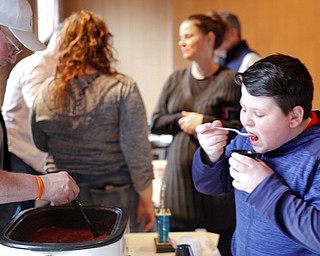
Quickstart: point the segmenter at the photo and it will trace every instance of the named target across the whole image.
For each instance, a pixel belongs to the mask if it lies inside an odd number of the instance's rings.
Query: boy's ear
[[[297,127],[298,126],[302,123],[303,120],[304,110],[301,106],[296,106],[290,111],[289,116],[290,127],[293,128]]]
[[[208,40],[209,40],[214,43],[215,39],[215,35],[211,30],[207,35]]]

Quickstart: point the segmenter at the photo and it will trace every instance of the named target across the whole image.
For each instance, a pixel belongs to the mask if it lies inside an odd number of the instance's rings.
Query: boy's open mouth
[[[259,138],[255,135],[252,133],[250,133],[250,141],[255,142],[256,140],[257,142]]]

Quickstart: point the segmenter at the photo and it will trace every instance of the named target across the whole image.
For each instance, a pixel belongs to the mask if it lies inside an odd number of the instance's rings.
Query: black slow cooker
[[[15,255],[15,248],[19,252],[25,250],[24,256],[27,251],[48,253],[52,256],[56,252],[87,250],[86,255],[104,255],[101,253],[113,253],[111,255],[122,255],[123,251],[123,237],[124,233],[127,229],[128,218],[128,214],[120,208],[99,206],[83,206],[84,211],[96,229],[109,234],[106,238],[90,241],[83,242],[61,243],[43,243],[29,242],[28,238],[37,231],[44,228],[53,226],[71,229],[83,229],[87,228],[85,221],[81,217],[72,206],[49,206],[30,209],[22,212],[7,225],[0,237],[0,254],[3,255],[1,250],[8,251],[11,249],[12,255]],[[99,254],[90,254],[90,249],[92,249]]]

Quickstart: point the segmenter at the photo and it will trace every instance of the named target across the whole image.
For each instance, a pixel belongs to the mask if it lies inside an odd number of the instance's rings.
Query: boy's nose
[[[252,119],[250,114],[246,113],[242,115],[242,124],[244,127],[247,126],[253,126],[254,124],[253,120]]]

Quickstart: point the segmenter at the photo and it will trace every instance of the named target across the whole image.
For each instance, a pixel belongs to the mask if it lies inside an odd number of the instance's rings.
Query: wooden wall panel
[[[320,20],[320,1],[316,0],[217,0],[173,0],[173,16],[174,38],[173,43],[174,55],[174,68],[178,68],[190,64],[181,58],[180,51],[177,46],[178,34],[178,28],[181,21],[191,14],[198,13],[203,13],[213,9],[219,11],[229,11],[238,15],[242,24],[243,38],[247,39],[250,46],[264,56],[276,53],[284,53],[299,58],[308,68],[313,78],[315,86],[315,95],[313,105],[314,109],[320,109],[320,78],[319,74],[320,60],[320,53],[319,49],[320,43],[320,33],[318,33]]]

